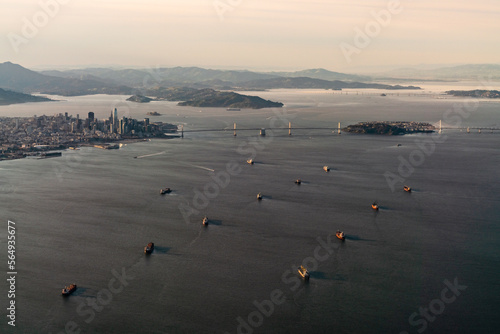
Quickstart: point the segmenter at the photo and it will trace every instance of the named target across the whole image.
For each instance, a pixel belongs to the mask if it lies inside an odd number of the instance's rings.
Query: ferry
[[[154,244],[155,243],[151,242],[145,247],[144,248],[144,253],[147,254],[151,254],[153,252],[154,248]]]
[[[67,296],[74,292],[77,289],[77,285],[76,284],[72,284],[68,287],[69,286],[65,286],[62,290],[62,295]]]
[[[306,268],[302,265],[299,267],[298,268],[298,272],[300,276],[306,280],[308,280],[310,276],[309,273]]]
[[[209,221],[207,217],[208,216],[205,216],[202,221],[202,224],[205,226],[207,226]]]
[[[164,188],[160,190],[160,194],[163,195],[171,192],[171,189],[169,188]]]
[[[298,185],[302,184],[301,183],[301,179],[300,178],[298,179],[294,182]]]
[[[257,194],[257,199],[260,200],[261,200],[263,196],[262,195],[260,192]]]
[[[377,203],[375,202],[371,205],[372,209],[377,210],[379,209],[379,207]]]
[[[325,172],[329,172],[330,170],[330,168],[329,167],[325,165],[324,167],[323,165],[323,169]]]
[[[405,185],[404,187],[404,191],[409,192],[411,192],[411,188],[410,187]]]
[[[336,237],[341,240],[344,241],[345,239],[345,235],[342,231],[338,230],[336,232]]]
[[[248,164],[253,165],[254,163],[253,159],[248,159],[247,162]]]

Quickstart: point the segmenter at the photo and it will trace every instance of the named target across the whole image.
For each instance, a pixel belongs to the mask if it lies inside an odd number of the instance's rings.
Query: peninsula
[[[38,102],[53,101],[49,99],[44,97],[35,96],[27,94],[6,90],[0,88],[0,105],[5,105],[21,103],[34,102]]]
[[[400,135],[415,133],[430,133],[435,131],[435,127],[429,123],[418,122],[386,121],[376,121],[372,122],[362,122],[354,125],[350,125],[342,129],[342,131],[351,133],[366,134]]]
[[[105,144],[133,140],[131,141],[144,140],[150,138],[172,138],[167,134],[177,132],[177,125],[160,122],[150,122],[148,118],[140,120],[124,117],[118,119],[116,108],[109,118],[99,120],[94,117],[94,113],[90,111],[87,119],[80,119],[78,114],[75,118],[67,113],[50,116],[19,117],[15,118],[0,117],[0,160],[23,158],[30,155],[39,155],[52,150],[61,150],[78,146],[96,146],[110,148],[116,147]]]

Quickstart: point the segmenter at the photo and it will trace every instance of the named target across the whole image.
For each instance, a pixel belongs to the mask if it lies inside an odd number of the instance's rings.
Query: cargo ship
[[[76,284],[72,284],[68,287],[69,286],[65,286],[62,290],[62,294],[63,296],[67,296],[74,292],[77,288],[77,286]]]
[[[164,188],[160,190],[160,194],[161,194],[163,195],[171,192],[171,189],[169,188]]]
[[[155,243],[151,242],[144,248],[144,253],[147,254],[151,254],[153,252],[154,248],[154,244]]]
[[[306,268],[302,265],[299,267],[298,268],[298,272],[300,276],[306,280],[309,280],[309,275],[310,277],[309,273]]]

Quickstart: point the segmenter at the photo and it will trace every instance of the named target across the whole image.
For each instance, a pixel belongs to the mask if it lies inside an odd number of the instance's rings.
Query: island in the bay
[[[93,112],[89,112],[87,119],[81,119],[79,115],[73,116],[67,113],[49,116],[18,117],[14,118],[0,117],[0,160],[23,158],[32,155],[48,156],[45,152],[53,150],[60,150],[82,146],[94,146],[102,148],[113,148],[117,146],[107,144],[129,140],[136,141],[151,138],[170,138],[172,133],[177,132],[177,125],[160,122],[150,122],[149,118],[138,120],[125,117],[119,118],[116,108],[108,118],[100,120],[96,118]]]
[[[496,90],[471,90],[467,91],[463,90],[453,90],[449,91],[444,92],[449,95],[466,97],[487,98],[500,98],[500,91]]]
[[[283,106],[283,103],[263,99],[257,96],[250,96],[228,91],[218,91],[210,88],[198,89],[187,87],[158,87],[147,89],[147,95],[156,97],[154,99],[141,95],[135,95],[128,98],[127,101],[142,103],[147,103],[151,101],[179,101],[178,106],[210,107],[239,108],[253,109],[270,108],[279,108]]]
[[[129,101],[139,103],[148,103],[154,100],[150,98],[142,95],[134,95],[130,97],[126,100]]]
[[[415,133],[430,133],[435,131],[435,127],[429,123],[421,122],[393,121],[374,121],[372,122],[361,122],[357,124],[348,126],[342,129],[342,131],[351,133],[368,134],[398,135],[410,134]]]

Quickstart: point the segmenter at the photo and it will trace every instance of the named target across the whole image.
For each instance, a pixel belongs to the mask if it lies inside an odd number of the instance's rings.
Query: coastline
[[[32,151],[33,147],[28,151],[20,150],[10,153],[0,155],[0,161],[7,161],[23,159],[29,157],[41,157],[43,154],[60,151],[65,151],[71,149],[77,149],[80,147],[90,147],[102,149],[119,149],[119,145],[124,144],[130,144],[149,141],[154,138],[155,139],[163,139],[167,140],[182,137],[179,135],[173,135],[171,136],[167,136],[147,138],[126,138],[114,140],[98,141],[91,143],[80,143],[76,145],[61,144],[57,147],[54,147],[43,150]],[[58,157],[63,155],[59,155],[57,156],[51,156],[43,157],[41,158]]]

